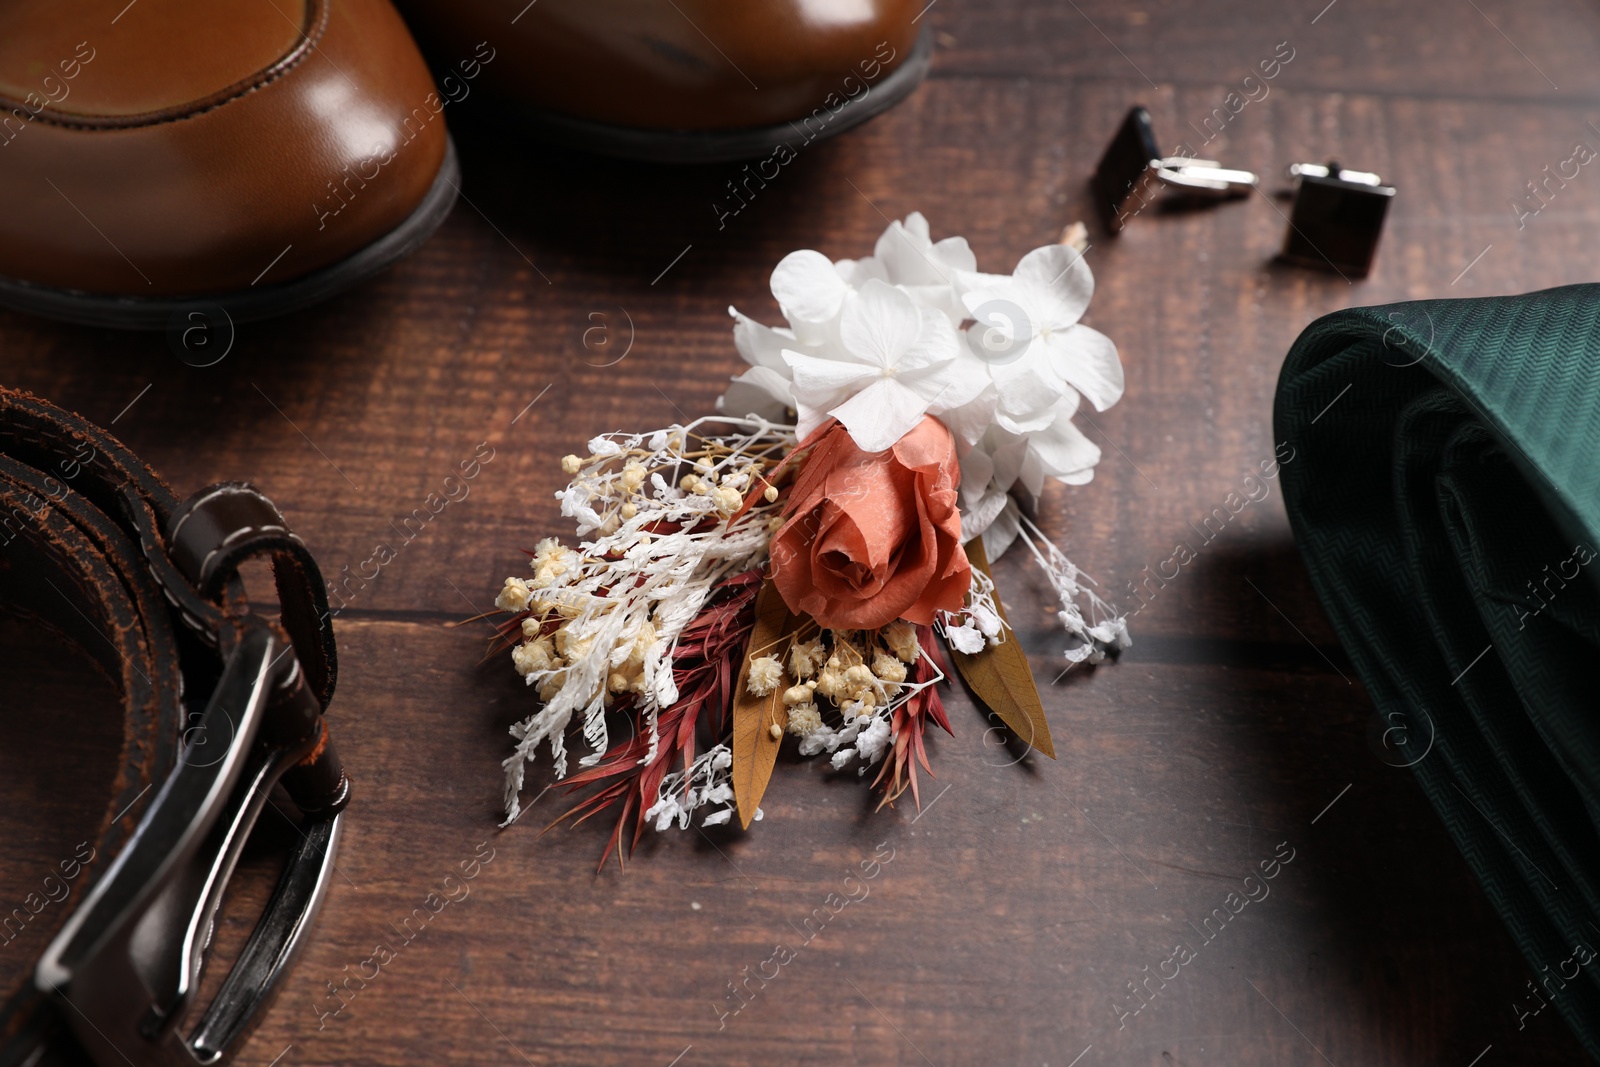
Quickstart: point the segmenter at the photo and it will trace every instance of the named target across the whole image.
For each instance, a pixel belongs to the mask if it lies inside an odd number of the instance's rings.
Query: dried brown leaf
[[[1013,632],[1006,640],[970,655],[950,649],[955,665],[977,700],[1000,717],[1016,736],[1050,758],[1056,758],[1044,710],[1027,658]],[[975,538],[965,546],[969,562],[986,574],[991,574],[981,538]],[[1003,620],[1005,612],[997,594],[995,601]]]
[[[757,596],[755,622],[734,690],[732,713],[732,777],[738,814],[743,827],[747,829],[770,781],[789,711],[780,698],[786,685],[782,682],[767,696],[754,696],[748,691],[747,684],[752,658],[773,654],[781,660],[789,640],[803,621],[791,613],[769,577],[764,582]],[[779,727],[779,737],[772,737],[772,725]]]

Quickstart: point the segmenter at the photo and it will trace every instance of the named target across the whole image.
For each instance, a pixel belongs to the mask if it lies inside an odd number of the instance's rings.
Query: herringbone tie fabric
[[[1278,385],[1274,433],[1299,454],[1282,472],[1287,512],[1321,601],[1396,743],[1527,957],[1532,983],[1507,1013],[1532,1013],[1547,1001],[1557,1005],[1593,1055],[1600,1056],[1600,554],[1600,285],[1580,285],[1509,298],[1429,301],[1340,311],[1309,325],[1288,354]]]

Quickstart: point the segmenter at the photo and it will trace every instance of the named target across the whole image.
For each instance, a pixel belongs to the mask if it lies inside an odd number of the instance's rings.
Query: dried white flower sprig
[[[1048,577],[1061,605],[1057,617],[1069,635],[1077,640],[1062,652],[1070,666],[1080,663],[1099,664],[1109,655],[1131,646],[1133,642],[1125,617],[1093,591],[1094,580],[1080,570],[1029,520],[1023,518],[1019,535]],[[1083,613],[1085,605],[1090,613],[1087,619]]]
[[[973,655],[1008,639],[1009,624],[1004,620],[999,608],[993,579],[982,570],[975,568],[972,573],[972,587],[966,603],[960,612],[941,612],[935,628],[954,651]]]
[[[518,746],[505,763],[508,822],[518,815],[525,768],[542,742],[549,745],[559,776],[566,776],[565,733],[575,714],[593,751],[581,761],[593,767],[609,748],[605,708],[621,694],[631,695],[646,714],[650,756],[656,753],[658,713],[680,697],[673,670],[673,651],[685,627],[698,616],[719,581],[760,565],[777,522],[775,489],[763,478],[795,444],[792,427],[755,419],[716,418],[641,434],[612,433],[591,439],[587,457],[567,456],[562,465],[573,480],[559,494],[563,514],[576,520],[578,535],[592,535],[574,551],[549,538],[537,547],[532,578],[508,577],[495,603],[501,610],[519,613],[523,642],[513,649],[513,664],[529,686],[537,686],[543,708],[511,729]],[[750,496],[753,505],[730,524]],[[709,437],[701,432],[713,423],[719,432]]]

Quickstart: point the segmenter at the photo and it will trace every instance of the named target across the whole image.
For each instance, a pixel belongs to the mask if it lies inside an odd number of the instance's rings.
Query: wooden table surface
[[[1312,595],[1277,493],[1245,510],[1132,620],[1135,645],[1118,661],[1044,688],[1060,759],[1013,761],[959,689],[947,698],[957,736],[936,738],[929,802],[874,814],[857,778],[785,756],[753,831],[650,835],[626,871],[594,869],[607,827],[538,833],[562,807],[553,792],[512,829],[497,831],[506,730],[532,701],[505,661],[479,669],[487,625],[456,623],[486,607],[536,539],[571,531],[558,516],[559,458],[601,430],[649,428],[709,411],[737,361],[726,306],[776,321],[766,277],[790,249],[863,256],[889,220],[920,209],[939,235],[967,235],[985,269],[1002,270],[1091,211],[1085,182],[1109,135],[1131,103],[1149,105],[1162,141],[1201,144],[1195,129],[1283,41],[1294,57],[1202,153],[1263,173],[1270,191],[1287,163],[1331,159],[1381,173],[1399,187],[1373,275],[1363,282],[1273,265],[1289,201],[1266,194],[1196,212],[1148,212],[1116,239],[1090,220],[1097,290],[1088,321],[1116,340],[1128,374],[1124,401],[1082,422],[1105,456],[1090,486],[1047,490],[1040,521],[1118,602],[1273,450],[1270,409],[1282,354],[1312,318],[1352,304],[1518,292],[1594,278],[1600,175],[1585,168],[1518,221],[1525,185],[1600,139],[1600,9],[1577,0],[1324,1],[941,0],[927,12],[939,40],[932,78],[904,104],[843,139],[808,146],[738,214],[717,225],[736,166],[666,169],[568,156],[529,141],[471,100],[450,113],[465,170],[464,199],[432,242],[377,281],[290,320],[242,326],[225,360],[202,370],[175,359],[168,340],[0,315],[0,377],[108,424],[184,494],[212,480],[248,477],[272,495],[333,578],[353,570],[484,441],[494,460],[337,618],[343,672],[331,722],[357,785],[336,879],[307,951],[239,1063],[705,1064],[1452,1065],[1590,1063],[1552,1010],[1516,1023],[1530,973],[1408,772],[1378,758],[1372,709]],[[12,625],[6,632],[9,718],[0,754],[8,814],[5,891],[16,896],[84,834],[108,797],[112,726],[89,712],[62,730],[69,709],[107,699],[69,657]],[[479,847],[492,857],[476,879],[342,1008],[328,993]],[[1041,576],[1015,552],[996,574],[1042,684],[1063,665]],[[1261,899],[1206,942],[1195,929],[1273,855],[1292,855]],[[880,844],[894,859],[809,942],[797,929]],[[1181,940],[1197,955],[1140,1010],[1129,986],[1156,973]],[[795,954],[737,1015],[730,994],[783,944]],[[5,973],[21,973],[47,930],[0,953]]]

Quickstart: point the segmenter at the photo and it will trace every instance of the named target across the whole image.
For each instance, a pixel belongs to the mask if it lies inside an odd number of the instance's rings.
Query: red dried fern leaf
[[[644,832],[646,811],[655,803],[663,779],[672,769],[692,766],[696,753],[696,735],[703,725],[714,738],[725,735],[736,676],[732,666],[740,662],[754,622],[754,602],[764,574],[758,568],[727,579],[717,587],[701,612],[682,632],[672,660],[680,699],[658,713],[656,728],[658,743],[654,757],[650,757],[650,729],[645,714],[631,699],[617,707],[633,717],[634,735],[610,747],[601,761],[570,776],[564,784],[569,794],[589,786],[602,785],[545,828],[572,818],[574,826],[620,803],[619,817],[598,864],[601,869],[615,850],[620,866],[624,863],[622,839],[632,821],[631,853]]]
[[[917,773],[917,763],[934,778],[927,758],[924,737],[926,726],[931,721],[953,736],[937,685],[929,684],[894,710],[891,720],[892,743],[873,786],[882,790],[879,809],[886,804],[891,805],[909,788],[920,811],[920,797]],[[912,667],[908,680],[918,684],[931,682],[942,674],[949,677],[931,627],[920,626],[916,629],[923,653]]]

